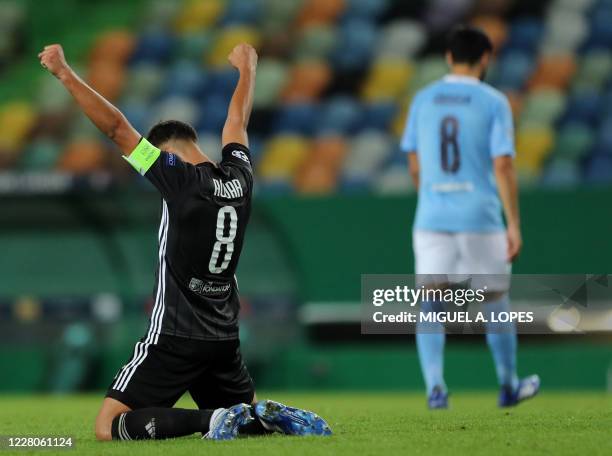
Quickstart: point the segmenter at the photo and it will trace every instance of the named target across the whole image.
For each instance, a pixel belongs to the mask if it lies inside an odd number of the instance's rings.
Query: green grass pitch
[[[451,396],[451,410],[427,412],[422,394],[392,393],[377,394],[337,393],[279,393],[264,395],[286,403],[314,410],[327,419],[334,430],[334,436],[326,438],[273,436],[257,437],[226,442],[203,441],[195,436],[168,441],[96,442],[93,433],[93,421],[102,396],[95,395],[45,396],[0,396],[0,435],[72,435],[75,439],[75,450],[0,451],[4,454],[51,454],[163,456],[198,454],[205,455],[345,455],[357,456],[374,455],[495,455],[612,455],[612,399],[603,393],[574,393],[544,392],[538,397],[515,408],[499,410],[495,405],[496,394],[492,391],[484,393],[457,393]],[[191,400],[183,399],[179,406],[193,407]]]

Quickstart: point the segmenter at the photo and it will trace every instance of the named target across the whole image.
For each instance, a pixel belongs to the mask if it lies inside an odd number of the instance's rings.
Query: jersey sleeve
[[[236,166],[244,170],[250,174],[252,174],[251,156],[248,147],[239,143],[229,143],[223,147],[221,165],[225,165]]]
[[[131,166],[155,186],[166,200],[170,200],[177,194],[178,194],[188,181],[191,174],[194,174],[194,167],[182,161],[179,157],[174,154],[162,151],[150,143],[143,137],[137,146],[128,157],[124,157],[131,165]]]
[[[507,155],[514,157],[515,155],[514,133],[513,118],[509,102],[504,96],[497,105],[493,117],[493,121],[490,138],[490,152],[492,157]]]
[[[418,117],[418,96],[416,96],[411,104],[407,118],[405,128],[401,139],[400,146],[402,151],[407,153],[417,151],[418,147],[417,139]]]

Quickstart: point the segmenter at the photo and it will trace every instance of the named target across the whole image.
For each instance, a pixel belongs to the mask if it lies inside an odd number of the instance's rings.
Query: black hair
[[[448,37],[447,46],[447,50],[452,56],[453,63],[474,65],[478,63],[484,54],[492,52],[493,48],[491,41],[484,31],[478,28],[470,26],[461,26],[454,29]]]
[[[168,141],[176,139],[181,140],[190,140],[196,142],[197,140],[197,133],[191,125],[177,120],[167,120],[159,122],[151,128],[147,135],[147,140],[152,144],[157,147]]]

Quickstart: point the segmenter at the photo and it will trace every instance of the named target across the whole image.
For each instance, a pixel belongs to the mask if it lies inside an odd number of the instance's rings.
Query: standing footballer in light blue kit
[[[460,27],[449,36],[446,58],[451,68],[450,74],[417,93],[411,106],[401,146],[408,155],[409,170],[419,194],[413,236],[416,274],[422,275],[484,274],[507,276],[522,246],[517,186],[513,163],[515,152],[512,113],[505,95],[481,81],[488,65],[492,49],[491,41],[482,31],[469,27]],[[538,393],[540,381],[536,374],[519,381],[516,371],[517,335],[513,323],[487,325],[487,341],[492,353],[500,387],[499,406],[511,406]],[[427,389],[429,408],[448,408],[448,394],[443,375],[443,363],[445,335],[443,326],[439,323],[418,324],[416,338],[420,361]],[[490,290],[486,310],[490,314],[509,310],[508,286],[500,284],[497,289]],[[435,302],[422,302],[422,312],[431,312],[438,308]],[[502,220],[502,208],[505,215],[507,228]]]

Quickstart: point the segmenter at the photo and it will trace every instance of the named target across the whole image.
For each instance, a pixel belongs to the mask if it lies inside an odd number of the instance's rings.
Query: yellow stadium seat
[[[224,8],[224,3],[219,0],[189,0],[184,6],[177,16],[175,23],[175,27],[177,31],[183,33],[200,31],[214,24],[218,19]]]
[[[406,92],[409,83],[414,71],[412,64],[404,60],[390,60],[384,59],[375,63],[362,90],[362,96],[367,101],[376,101],[392,99],[394,100]]]
[[[228,64],[227,58],[232,49],[238,44],[245,42],[250,44],[256,48],[261,44],[261,36],[255,28],[241,27],[233,27],[225,29],[219,34],[207,59],[208,63],[214,66],[222,66]]]
[[[295,135],[288,134],[277,136],[267,142],[264,150],[264,154],[259,165],[259,174],[262,179],[267,181],[282,180],[291,180],[302,163],[307,156],[309,149],[309,142],[301,136]]]
[[[36,114],[31,105],[25,102],[17,101],[0,106],[0,148],[5,149],[13,149],[21,146],[26,137],[30,132],[36,121]]]
[[[531,127],[527,126],[519,131],[517,137],[517,154],[516,165],[519,170],[535,173],[541,170],[546,158],[550,153],[554,143],[554,134],[552,129],[548,127],[538,126]]]

